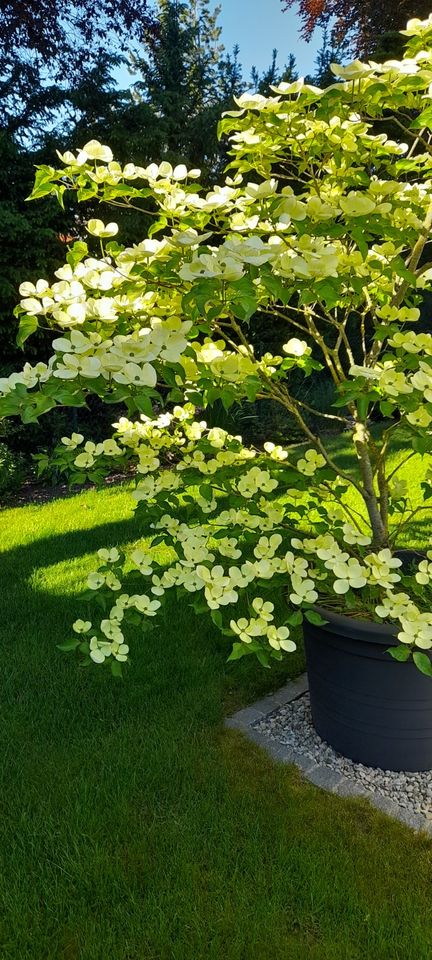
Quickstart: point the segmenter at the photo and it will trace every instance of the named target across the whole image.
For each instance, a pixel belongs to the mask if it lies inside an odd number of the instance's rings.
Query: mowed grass
[[[296,770],[278,765],[240,735],[222,728],[224,710],[249,701],[302,669],[301,653],[289,657],[269,675],[253,661],[226,666],[228,647],[208,622],[172,601],[154,632],[134,637],[133,663],[124,681],[113,681],[105,671],[79,669],[74,657],[61,654],[55,645],[70,636],[70,623],[84,611],[78,600],[98,547],[130,542],[140,535],[127,488],[90,491],[66,500],[0,512],[0,638],[2,654],[0,732],[0,960],[365,960],[425,960],[431,956],[432,918],[432,841],[386,818],[363,801],[341,800],[305,783]]]
[[[428,455],[421,456],[414,453],[409,436],[400,431],[395,442],[390,444],[387,461],[386,472],[388,476],[397,468],[393,480],[401,480],[406,483],[407,509],[406,514],[394,513],[390,510],[390,533],[394,532],[397,526],[404,524],[397,542],[397,546],[417,548],[429,548],[432,530],[432,501],[425,501],[420,484],[432,470],[432,456]],[[350,434],[346,433],[330,441],[330,450],[337,465],[352,475],[353,463],[356,464],[355,452]],[[365,506],[360,496],[351,488],[345,497],[347,503],[365,516]],[[377,439],[383,427],[377,424],[371,428]],[[417,510],[411,522],[405,526],[405,522],[411,510]],[[353,472],[360,481],[360,472],[358,468]]]

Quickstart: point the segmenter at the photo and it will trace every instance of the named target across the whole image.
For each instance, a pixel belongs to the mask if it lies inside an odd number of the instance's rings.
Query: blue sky
[[[295,55],[300,76],[313,70],[317,50],[320,45],[320,34],[316,32],[309,44],[299,38],[300,22],[295,10],[291,10],[287,13],[282,11],[281,0],[219,0],[222,9],[219,21],[222,28],[222,39],[228,51],[237,42],[240,47],[240,60],[243,64],[244,76],[248,80],[251,68],[254,64],[261,73],[270,63],[273,48],[278,48],[278,63],[283,66],[291,52]]]
[[[316,53],[321,44],[320,32],[316,31],[311,41],[307,43],[299,38],[300,24],[298,17],[294,9],[285,14],[282,10],[281,0],[218,0],[214,0],[213,7],[218,5],[222,7],[219,21],[222,31],[221,39],[227,51],[231,51],[234,45],[238,42],[245,81],[249,81],[252,66],[256,66],[259,72],[263,72],[270,64],[274,47],[278,50],[278,65],[283,66],[291,53],[295,55],[299,76],[313,72]],[[120,86],[129,86],[133,81],[126,68],[122,67],[116,73]]]

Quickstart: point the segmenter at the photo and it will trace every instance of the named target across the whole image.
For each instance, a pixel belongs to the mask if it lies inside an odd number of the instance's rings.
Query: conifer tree
[[[220,41],[221,29],[218,23],[220,8],[210,9],[209,0],[190,0],[186,3],[175,0],[159,0],[157,11],[157,30],[148,30],[145,37],[144,55],[132,57],[133,66],[139,77],[134,86],[135,92],[141,100],[150,105],[158,129],[159,155],[173,162],[180,160],[203,169],[205,175],[214,175],[220,166],[223,152],[216,136],[217,120],[223,107],[230,105],[233,96],[240,93],[242,88],[241,68],[238,57],[238,47],[234,48],[232,55],[226,54]]]

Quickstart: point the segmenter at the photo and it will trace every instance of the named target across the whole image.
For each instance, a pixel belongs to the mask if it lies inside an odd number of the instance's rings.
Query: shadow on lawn
[[[184,736],[185,731],[219,723],[222,715],[223,689],[223,666],[229,647],[209,620],[203,623],[186,604],[179,605],[170,596],[162,615],[149,632],[127,627],[132,654],[131,668],[126,667],[124,681],[116,682],[106,668],[80,668],[77,655],[59,652],[56,645],[73,636],[71,625],[79,617],[96,621],[104,614],[95,604],[83,604],[72,587],[71,593],[59,592],[49,592],[56,586],[55,566],[93,553],[100,547],[120,546],[145,536],[140,520],[133,517],[127,520],[110,522],[84,530],[77,530],[43,538],[0,554],[0,649],[3,661],[9,666],[0,675],[1,712],[0,717],[0,749],[4,749],[13,767],[17,753],[28,754],[29,743],[60,750],[84,737],[90,745],[120,726],[127,730],[129,722],[136,728],[135,735],[142,737],[143,712],[150,727],[153,723],[163,730],[168,724],[175,736]],[[71,564],[72,580],[84,581],[87,572]],[[47,591],[31,580],[34,574],[41,575]],[[11,756],[11,724],[13,728],[14,750]]]
[[[276,687],[303,669],[302,648],[269,671],[263,671],[251,656],[238,663],[225,665],[231,644],[213,625],[209,618],[197,617],[186,599],[180,603],[170,594],[150,632],[128,627],[127,639],[131,648],[131,666],[125,668],[125,682],[115,682],[105,668],[80,668],[76,654],[65,654],[57,651],[57,645],[72,636],[71,624],[79,617],[96,621],[103,615],[97,605],[81,602],[74,584],[81,586],[88,572],[79,568],[80,559],[101,547],[123,545],[146,536],[141,519],[134,516],[126,520],[108,522],[83,530],[70,531],[32,541],[26,546],[14,547],[0,555],[0,651],[9,668],[0,675],[0,693],[3,709],[20,715],[23,733],[31,739],[31,725],[37,722],[39,731],[59,742],[84,735],[91,738],[102,721],[106,729],[141,715],[145,707],[148,722],[164,713],[177,716],[180,730],[186,725],[219,723],[223,713],[224,691],[226,713]],[[55,566],[75,560],[71,565],[72,588],[69,593],[60,589],[65,580],[55,579]],[[426,519],[415,524],[415,542],[427,542],[431,523]],[[0,722],[0,732],[8,727],[4,715]],[[206,684],[213,693],[203,695]]]
[[[398,954],[406,960],[425,960],[429,955],[428,843],[362,805],[320,793],[288,769],[278,766],[233,732],[220,736],[226,646],[209,619],[197,619],[186,604],[170,597],[163,617],[151,633],[134,636],[131,674],[121,683],[100,669],[79,670],[75,656],[60,654],[55,645],[70,635],[70,624],[83,613],[73,591],[61,594],[57,566],[108,545],[123,544],[144,533],[136,518],[41,538],[0,555],[0,648],[3,668],[0,672],[0,857],[0,896],[4,919],[0,924],[0,956],[6,960],[119,960],[268,957],[331,960],[366,957],[389,960],[392,947],[405,937]],[[57,583],[59,593],[42,592],[33,576],[37,568],[50,590]],[[426,928],[424,937],[416,924],[419,914]],[[240,686],[243,662],[234,665]],[[256,676],[268,673],[255,664]],[[295,658],[286,658],[295,673]]]
[[[8,728],[7,717],[16,718],[17,734],[24,747],[34,740],[33,729],[37,723],[38,735],[61,749],[76,738],[96,739],[103,724],[103,733],[130,722],[141,724],[144,709],[147,724],[171,725],[176,738],[186,732],[219,724],[223,715],[275,688],[303,669],[302,649],[265,672],[252,656],[240,662],[226,664],[232,641],[222,636],[209,617],[197,617],[186,597],[179,604],[174,594],[167,595],[165,605],[149,631],[128,627],[127,636],[131,651],[131,665],[125,667],[125,681],[115,681],[107,668],[80,668],[77,655],[59,652],[56,645],[72,637],[72,624],[78,617],[96,622],[103,614],[96,604],[80,601],[79,592],[89,569],[94,569],[94,562],[88,567],[84,557],[102,547],[121,546],[146,536],[141,517],[133,517],[33,540],[29,545],[14,547],[0,555],[0,652],[9,669],[0,674],[0,695],[4,712],[0,719],[0,745]],[[55,570],[69,561],[70,571]],[[71,591],[63,589],[69,580]]]
[[[28,577],[34,569],[73,559],[85,554],[95,552],[100,548],[123,545],[134,539],[143,539],[147,535],[135,516],[125,520],[96,524],[88,528],[63,532],[47,537],[36,538],[26,545],[11,548],[0,553],[0,583],[4,583],[12,566],[19,581],[23,586]]]

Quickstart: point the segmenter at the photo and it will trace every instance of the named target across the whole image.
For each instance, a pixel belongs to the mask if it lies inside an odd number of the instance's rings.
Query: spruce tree
[[[238,48],[234,48],[233,55],[225,55],[220,39],[221,30],[218,23],[220,8],[210,9],[208,0],[191,0],[187,3],[176,0],[159,0],[157,11],[157,29],[147,31],[143,56],[132,57],[133,68],[140,75],[134,85],[135,92],[142,101],[148,104],[153,112],[158,131],[159,155],[174,163],[180,161],[203,169],[204,176],[214,176],[220,167],[223,152],[216,136],[217,119],[223,107],[231,105],[233,95],[240,93],[242,86],[240,65],[238,59]]]

